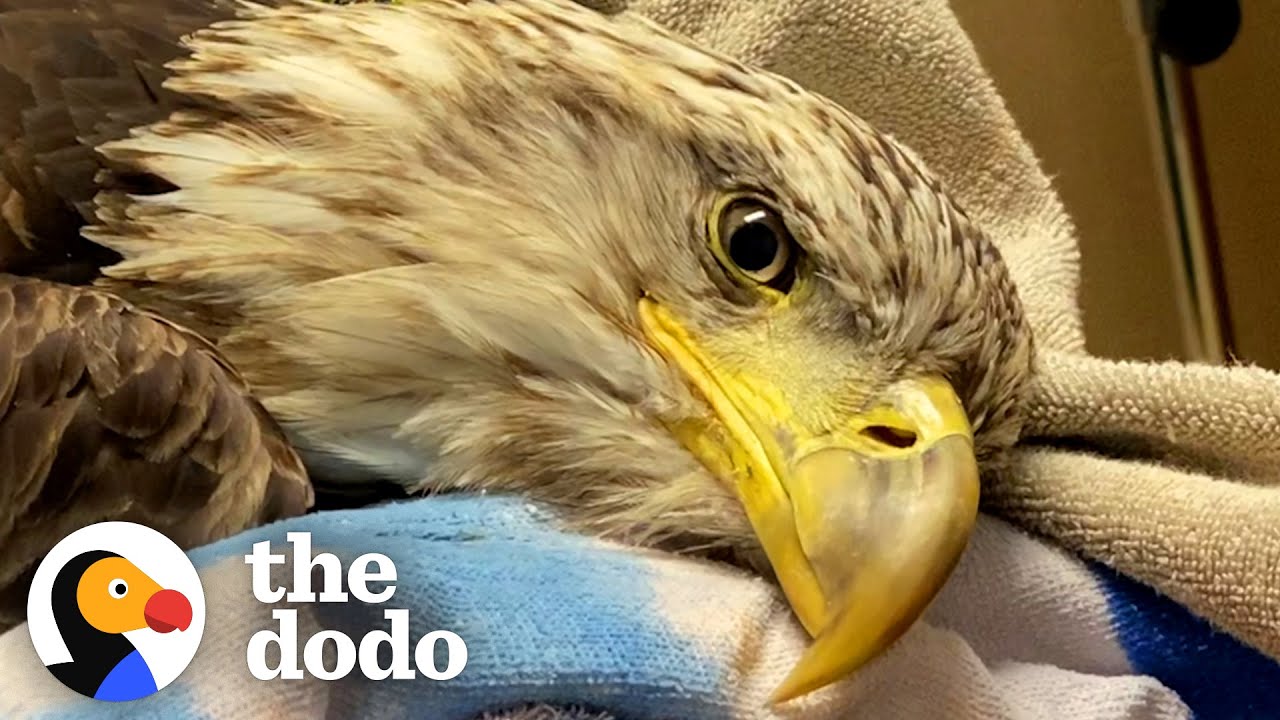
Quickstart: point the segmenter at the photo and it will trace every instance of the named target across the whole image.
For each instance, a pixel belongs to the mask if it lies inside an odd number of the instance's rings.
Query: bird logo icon
[[[200,578],[184,552],[168,538],[146,527],[126,522],[107,522],[90,526],[68,536],[47,555],[37,570],[28,599],[28,626],[36,652],[55,678],[74,691],[100,701],[127,701],[149,696],[172,682],[193,659],[203,628],[205,608]]]

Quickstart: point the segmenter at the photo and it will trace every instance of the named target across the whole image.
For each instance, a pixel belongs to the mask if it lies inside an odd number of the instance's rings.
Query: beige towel
[[[1254,368],[1109,362],[1086,355],[1076,294],[1079,282],[1078,246],[1071,221],[945,0],[586,0],[610,13],[629,7],[723,52],[789,77],[847,107],[915,149],[998,244],[1022,293],[1040,346],[1039,377],[1029,430],[1010,477],[985,492],[988,509],[1147,583],[1275,658],[1280,652],[1280,376]]]

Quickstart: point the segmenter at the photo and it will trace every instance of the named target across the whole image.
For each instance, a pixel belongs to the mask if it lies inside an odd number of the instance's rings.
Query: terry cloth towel
[[[1275,375],[1250,368],[1114,363],[1085,355],[1076,295],[1079,263],[1072,226],[944,0],[610,0],[603,11],[643,13],[717,48],[821,91],[913,147],[947,183],[954,195],[999,243],[1027,305],[1040,349],[1037,386],[1025,445],[1018,451],[1012,472],[984,490],[987,508],[1101,564],[1091,566],[985,517],[960,569],[922,623],[860,675],[789,717],[1027,718],[1279,717],[1277,662],[1234,641],[1280,656],[1280,382]],[[576,705],[622,717],[768,717],[753,702],[782,674],[803,644],[777,594],[759,582],[699,564],[606,548],[592,540],[540,533],[510,515],[499,523],[507,543],[482,547],[474,533],[434,534],[448,518],[491,523],[459,505],[452,516],[433,515],[441,500],[305,518],[286,526],[356,528],[334,535],[328,543],[338,553],[367,551],[369,539],[421,574],[432,570],[412,558],[439,558],[457,552],[440,573],[405,582],[403,588],[429,588],[431,579],[458,579],[436,594],[405,595],[422,628],[448,623],[477,634],[473,654],[488,692],[525,682],[521,702]],[[173,692],[115,710],[130,717],[393,717],[410,708],[416,715],[451,720],[476,705],[428,705],[432,697],[397,693],[395,684],[362,696],[309,685],[278,687],[226,675],[243,668],[243,637],[210,643]],[[32,658],[21,628],[0,638],[0,717],[105,717],[74,706]],[[605,627],[611,642],[535,653],[513,649],[510,628],[486,634],[475,622],[513,610],[511,592],[477,595],[468,589],[528,585],[526,616]],[[245,618],[242,577],[234,576],[238,545],[259,537],[279,538],[279,525],[193,553],[213,590],[210,621],[233,634],[261,621]],[[601,651],[564,694],[540,695],[548,678],[590,646]],[[519,574],[548,553],[571,573],[560,585]],[[564,593],[593,580],[606,591],[613,582],[628,593]],[[485,644],[513,662],[503,667],[484,666]],[[763,633],[765,644],[752,654],[726,652]],[[434,702],[469,702],[464,682]],[[725,604],[688,618],[686,611],[716,597]],[[679,683],[683,705],[659,704],[673,697],[660,691]],[[560,710],[533,710],[513,717],[560,718]],[[475,606],[441,606],[454,591]],[[628,598],[663,598],[640,608]],[[636,647],[664,647],[668,652],[647,655]],[[437,523],[412,530],[414,516]]]
[[[201,574],[207,605],[203,643],[192,665],[159,694],[129,703],[94,702],[63,687],[39,664],[24,625],[0,638],[0,718],[62,720],[347,719],[508,720],[823,720],[943,718],[950,720],[1179,720],[1190,718],[1272,718],[1280,716],[1280,666],[1205,626],[1168,599],[986,515],[955,572],[927,613],[897,644],[850,679],[772,711],[764,702],[810,642],[776,587],[757,577],[720,565],[615,545],[558,529],[552,516],[518,499],[493,496],[440,496],[357,510],[316,514],[253,530],[190,553]],[[390,630],[384,611],[407,609],[406,649],[433,630],[453,630],[467,643],[468,664],[453,680],[364,680],[358,672],[339,680],[258,681],[248,674],[245,651],[254,632],[279,629],[273,610],[297,610],[300,647],[322,628],[341,631],[356,643],[372,630]],[[364,552],[383,552],[396,566],[396,587],[385,603],[257,603],[243,557],[261,540],[287,555],[286,532],[310,531],[313,556],[332,551],[347,567]],[[1134,638],[1149,638],[1146,670],[1157,677],[1142,677],[1135,668]],[[290,589],[294,571],[290,563],[276,566],[273,585]],[[331,641],[324,667],[339,666]],[[532,704],[542,706],[501,715],[485,715]],[[437,668],[449,663],[437,650]],[[389,652],[378,663],[391,668]]]
[[[1038,346],[1038,374],[1028,429],[1010,474],[984,489],[984,508],[1152,586],[1273,658],[1280,657],[1280,376],[1257,368],[1108,361],[1086,355],[1077,292],[1079,281],[1078,246],[1072,225],[1034,154],[1018,130],[946,0],[615,0],[590,3],[607,12],[638,12],[737,58],[786,76],[838,102],[914,149],[1002,250],[1028,311]]]

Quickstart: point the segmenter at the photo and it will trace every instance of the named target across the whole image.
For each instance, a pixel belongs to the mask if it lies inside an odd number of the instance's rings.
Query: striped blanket
[[[283,718],[419,718],[447,720],[500,716],[658,718],[1280,718],[1280,665],[1211,628],[1175,604],[1103,567],[1089,565],[992,518],[982,517],[963,562],[927,614],[896,646],[851,679],[785,706],[770,708],[765,699],[806,645],[804,634],[773,585],[727,567],[625,548],[561,531],[550,514],[517,499],[494,497],[436,497],[357,510],[321,513],[261,528],[191,552],[206,594],[207,616],[201,648],[185,673],[155,695],[123,704],[84,699],[58,684],[35,656],[25,625],[0,636],[0,718],[154,718],[167,720]],[[457,634],[466,644],[465,666],[453,679],[366,679],[358,667],[343,679],[258,680],[249,673],[246,652],[254,632],[281,629],[272,610],[297,608],[297,650],[322,629],[337,629],[357,641],[372,630],[391,630],[385,610],[407,610],[409,643],[440,629]],[[284,551],[288,532],[310,532],[313,554],[330,551],[347,567],[359,554],[382,553],[396,565],[395,593],[383,603],[261,603],[253,594],[246,556],[263,539]],[[415,661],[447,671],[446,643],[438,642]],[[287,562],[272,575],[285,588],[294,577]],[[336,667],[328,652],[325,669]]]

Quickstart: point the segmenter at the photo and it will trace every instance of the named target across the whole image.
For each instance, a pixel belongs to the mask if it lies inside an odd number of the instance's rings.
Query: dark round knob
[[[1203,65],[1219,58],[1228,50],[1238,33],[1241,23],[1241,8],[1238,0],[1144,0],[1144,18],[1147,31],[1156,49],[1177,61],[1189,65]]]

